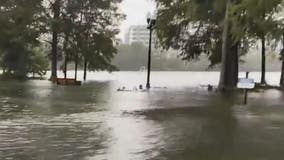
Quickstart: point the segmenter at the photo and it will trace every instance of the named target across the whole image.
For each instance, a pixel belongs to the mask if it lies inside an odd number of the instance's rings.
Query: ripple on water
[[[45,155],[48,159],[57,159],[60,157],[68,159],[81,158],[87,155],[94,155],[97,151],[101,152],[105,147],[108,137],[108,129],[102,124],[105,117],[103,113],[85,113],[81,114],[71,114],[70,115],[64,114],[54,117],[49,116],[38,118],[29,118],[0,121],[0,151],[4,153],[0,155],[0,159],[14,158],[19,156],[30,157],[30,159],[35,159],[36,155],[41,154]],[[53,154],[48,156],[51,152]]]
[[[9,83],[0,85],[0,160],[14,159],[33,160],[43,159],[52,160],[86,160],[109,159],[119,160],[138,159],[191,159],[196,160],[207,159],[214,160],[234,158],[238,160],[248,159],[253,160],[262,159],[283,159],[283,128],[284,116],[282,94],[276,91],[249,94],[250,102],[249,106],[233,106],[239,103],[241,94],[231,98],[227,95],[223,96],[215,92],[209,93],[203,89],[195,88],[200,84],[217,84],[219,75],[215,73],[208,73],[208,77],[204,78],[205,73],[153,73],[153,85],[162,86],[170,86],[166,89],[161,89],[142,93],[134,92],[125,93],[116,91],[117,87],[125,86],[129,88],[140,83],[145,74],[141,72],[137,73],[114,73],[115,79],[108,79],[103,82],[89,81],[81,87],[68,87],[54,86],[47,81],[32,81],[20,83]],[[93,80],[98,80],[101,75],[93,74]],[[274,102],[269,101],[270,97]]]

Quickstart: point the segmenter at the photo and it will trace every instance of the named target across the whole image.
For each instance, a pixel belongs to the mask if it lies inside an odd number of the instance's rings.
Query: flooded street
[[[145,72],[121,72],[119,73],[93,73],[88,76],[89,81],[78,87],[70,87],[56,86],[47,81],[0,81],[0,160],[7,160],[191,160],[282,160],[284,155],[284,94],[276,90],[270,90],[254,93],[249,93],[249,106],[242,106],[243,94],[232,95],[210,92],[199,86],[209,84],[218,85],[219,73],[177,72],[154,72],[152,82],[153,89],[149,92],[116,92],[117,88],[124,86],[131,90],[136,86],[145,83]],[[267,79],[269,84],[277,84],[281,73],[268,73]],[[250,76],[259,79],[259,75],[253,72]]]

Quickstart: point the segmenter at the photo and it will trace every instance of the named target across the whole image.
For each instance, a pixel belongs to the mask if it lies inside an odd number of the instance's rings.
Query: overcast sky
[[[121,7],[122,11],[127,15],[126,20],[122,23],[121,28],[121,32],[119,36],[119,38],[125,39],[124,38],[124,36],[127,31],[128,27],[132,25],[142,24],[146,24],[146,16],[148,12],[153,12],[155,8],[154,0],[123,0]]]

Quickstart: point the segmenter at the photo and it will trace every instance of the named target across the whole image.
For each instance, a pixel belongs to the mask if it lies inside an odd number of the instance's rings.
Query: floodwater
[[[70,87],[56,86],[47,81],[0,81],[0,160],[7,160],[282,160],[284,156],[284,96],[282,92],[275,90],[262,91],[255,93],[249,93],[249,102],[247,106],[242,105],[242,94],[222,94],[214,92],[207,92],[205,88],[200,87],[200,85],[212,84],[217,85],[219,73],[177,72],[153,72],[152,77],[153,90],[146,92],[116,92],[117,88],[124,86],[130,89],[143,83],[145,79],[145,72],[121,72],[119,73],[93,73],[88,76],[89,80],[80,87]],[[270,84],[277,84],[280,73],[268,73],[267,79]],[[251,73],[252,77],[259,79],[259,73]]]

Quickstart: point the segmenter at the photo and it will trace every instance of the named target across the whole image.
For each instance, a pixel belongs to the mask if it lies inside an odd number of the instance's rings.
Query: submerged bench
[[[63,78],[58,78],[56,79],[56,83],[57,85],[70,86],[79,86],[83,83],[81,81],[77,81],[76,79],[65,78],[67,79]]]

